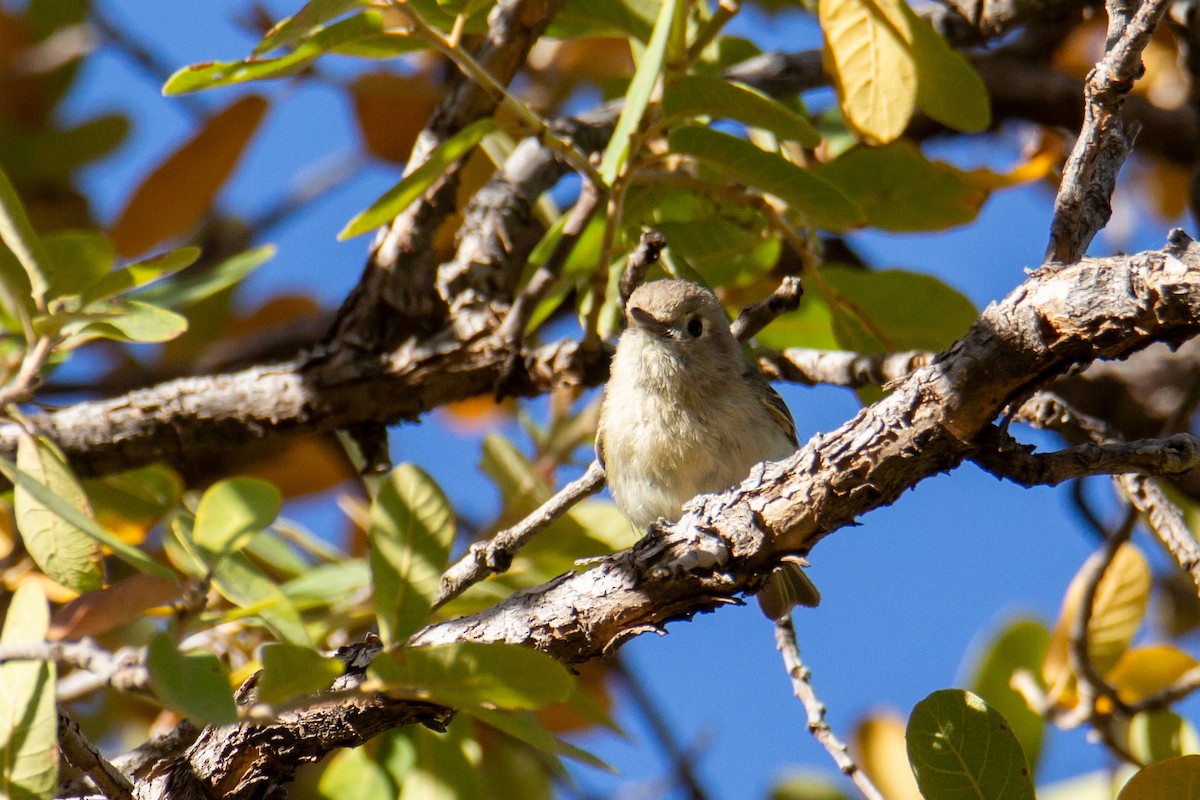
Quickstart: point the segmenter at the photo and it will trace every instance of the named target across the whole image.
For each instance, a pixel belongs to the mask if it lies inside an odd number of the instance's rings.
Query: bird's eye
[[[694,338],[699,338],[703,331],[703,325],[701,319],[694,317],[687,322],[686,329],[687,333]]]

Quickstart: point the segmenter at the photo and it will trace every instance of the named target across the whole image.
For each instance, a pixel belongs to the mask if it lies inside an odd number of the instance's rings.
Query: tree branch
[[[1200,467],[1200,439],[1190,434],[1179,434],[1162,439],[1141,440],[1130,442],[1090,443],[1050,453],[1038,454],[997,430],[991,441],[985,440],[970,459],[999,478],[1006,478],[1025,487],[1041,485],[1057,485],[1067,480],[1098,474],[1121,475],[1125,473],[1139,473],[1153,475],[1175,475]]]

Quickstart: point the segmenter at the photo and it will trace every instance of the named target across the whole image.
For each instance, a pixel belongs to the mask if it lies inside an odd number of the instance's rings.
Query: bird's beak
[[[629,310],[629,316],[632,323],[645,330],[651,333],[660,336],[667,336],[668,326],[643,309],[638,307],[634,307]]]

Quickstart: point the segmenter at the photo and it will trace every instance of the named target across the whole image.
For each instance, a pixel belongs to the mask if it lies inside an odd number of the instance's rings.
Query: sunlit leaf
[[[47,275],[48,285],[47,296],[51,298],[80,293],[84,288],[109,272],[115,260],[115,250],[105,237],[96,232],[88,231],[63,231],[43,237],[42,243],[47,257]]]
[[[550,755],[567,757],[593,767],[615,773],[612,767],[596,756],[557,737],[539,722],[535,716],[527,711],[501,712],[479,706],[472,706],[464,709],[466,713],[495,728]],[[566,775],[565,771],[555,757],[554,766],[559,774]]]
[[[1118,661],[1104,676],[1107,683],[1115,688],[1123,702],[1134,704],[1170,686],[1185,674],[1198,666],[1195,658],[1172,645],[1157,645],[1130,649],[1122,653]]]
[[[188,234],[211,208],[215,197],[235,169],[267,110],[267,100],[255,95],[246,95],[205,120],[196,134],[173,152],[147,175],[133,193],[110,230],[111,238],[121,256],[136,256],[169,239]]]
[[[428,647],[412,647],[383,653],[371,664],[371,671],[393,691],[404,692],[456,707],[488,705],[506,709],[534,709],[565,700],[571,694],[572,679],[564,666],[549,656],[534,649],[501,643],[462,642]]]
[[[897,714],[889,711],[872,714],[859,722],[854,731],[852,750],[856,761],[870,779],[889,800],[922,800],[909,761],[905,738],[905,721]]]
[[[782,139],[794,141],[807,148],[817,147],[821,137],[808,121],[778,101],[748,86],[718,78],[693,75],[687,75],[673,81],[669,84],[663,100],[663,111],[668,116],[691,117],[703,115],[721,119],[731,119],[748,126],[769,130]]]
[[[10,661],[0,665],[0,796],[17,800],[47,800],[56,796],[58,784],[57,712],[55,666],[45,661]],[[49,611],[46,598],[38,582],[28,581],[21,584],[11,596],[0,637],[0,646],[38,643],[45,639],[49,621]]]
[[[883,144],[894,140],[902,134],[913,114],[917,96],[917,69],[911,50],[912,37],[907,19],[902,10],[904,0],[819,0],[818,15],[825,37],[824,60],[827,73],[831,76],[846,124],[868,143]]]
[[[1035,795],[1031,776],[1020,745],[1000,714],[986,705],[978,696],[959,690],[940,690],[928,696],[914,707],[906,732],[907,747],[911,764],[923,797],[927,800],[959,800],[964,797],[982,800],[1033,800]]]
[[[357,800],[396,800],[396,789],[383,769],[372,757],[367,747],[341,749],[329,757],[316,788],[316,796],[330,800],[346,800],[351,797]]]
[[[81,302],[85,304],[126,293],[166,277],[193,264],[201,255],[200,247],[186,246],[165,252],[127,265],[104,275],[86,286],[82,294]]]
[[[204,725],[222,725],[236,722],[237,714],[228,672],[214,654],[204,651],[180,652],[167,633],[159,633],[152,638],[147,649],[146,665],[149,670],[152,688],[163,704]]]
[[[405,463],[395,468],[382,482],[371,511],[371,522],[369,531],[370,561],[374,590],[374,601],[381,637],[385,643],[401,643],[425,621],[438,588],[441,574],[447,563],[454,536],[455,523],[448,501],[433,479],[415,465]]]
[[[294,75],[306,68],[321,55],[366,38],[379,35],[384,29],[383,16],[377,11],[365,11],[303,36],[289,53],[276,58],[251,58],[237,61],[201,63],[182,68],[169,78],[163,88],[164,95],[173,95],[226,86],[257,80],[268,80]]]
[[[4,457],[0,455],[0,473],[46,507],[114,551],[117,556],[139,570],[174,580],[174,573],[155,562],[139,549],[126,544],[106,530],[95,521],[50,490],[40,481]]]
[[[309,0],[295,14],[280,21],[267,33],[253,51],[254,56],[260,56],[277,48],[288,45],[310,34],[317,28],[365,4],[364,0]]]
[[[1200,740],[1194,727],[1176,712],[1165,710],[1139,713],[1128,723],[1129,751],[1143,763],[1151,763],[1190,754],[1200,754]]]
[[[812,773],[804,772],[783,775],[771,788],[767,800],[852,800],[829,776],[813,771]]]
[[[338,235],[338,239],[347,239],[370,231],[390,221],[419,197],[454,163],[462,157],[486,135],[497,129],[495,121],[490,118],[484,118],[467,126],[441,144],[431,153],[426,161],[407,175],[394,187],[374,202],[370,207],[353,218]]]
[[[610,185],[623,168],[630,154],[631,137],[638,128],[648,105],[652,93],[662,73],[669,40],[678,14],[683,14],[683,3],[679,0],[663,0],[651,37],[639,60],[634,76],[625,94],[624,105],[601,161],[599,171],[602,179]]]
[[[1041,622],[1033,619],[1017,619],[1007,624],[991,638],[975,670],[974,678],[971,682],[973,691],[1005,718],[1022,746],[1027,761],[1034,770],[1039,759],[1044,723],[1042,716],[1031,708],[1020,693],[1011,687],[1012,675],[1020,669],[1036,675],[1049,647],[1049,632]]]
[[[1117,800],[1179,800],[1183,798],[1200,797],[1200,755],[1189,755],[1149,765],[1138,772],[1129,780],[1119,794]]]
[[[274,485],[252,478],[236,477],[218,482],[205,491],[197,508],[193,535],[197,545],[215,556],[238,550],[249,535],[261,531],[273,522],[281,509],[282,497]]]
[[[323,656],[310,648],[288,644],[270,643],[263,645],[260,651],[262,670],[257,686],[259,699],[269,704],[279,705],[295,697],[314,693],[328,688],[332,682],[344,672],[346,666],[340,659]]]
[[[654,0],[568,0],[553,18],[546,32],[547,37],[565,40],[582,37],[611,37],[622,38],[630,36],[644,43],[650,39],[661,3]]]
[[[83,592],[99,588],[103,581],[103,569],[100,548],[93,538],[43,504],[19,484],[14,491],[14,504],[18,528],[28,552],[40,569],[57,582],[77,592]],[[18,437],[17,465],[81,514],[91,516],[92,512],[86,496],[59,449],[46,438],[22,433]]]
[[[24,270],[29,284],[35,297],[45,297],[49,287],[48,276],[51,270],[49,259],[29,220],[17,194],[4,172],[0,169],[0,241],[11,250]],[[10,291],[16,292],[20,286],[10,286]]]
[[[912,50],[917,72],[916,104],[933,119],[953,129],[965,132],[979,132],[987,129],[991,121],[989,95],[979,75],[965,58],[948,44],[944,38],[933,29],[932,25],[904,2],[899,2],[898,6],[906,18],[911,35]]]
[[[830,291],[826,300],[832,312],[834,331],[841,349],[865,353],[912,350],[940,351],[966,333],[979,314],[973,304],[964,295],[933,276],[898,270],[869,271],[835,266],[822,269],[821,274]],[[927,310],[933,307],[940,309],[936,318],[931,318]]]
[[[1087,632],[1088,650],[1094,668],[1101,674],[1105,674],[1117,664],[1142,622],[1148,605],[1152,576],[1144,556],[1136,546],[1124,543],[1118,551],[1096,590],[1093,612]],[[1053,687],[1070,678],[1069,660],[1070,630],[1079,613],[1088,574],[1101,554],[1095,554],[1087,562],[1068,587],[1043,667],[1043,674],[1048,685]],[[1063,699],[1069,705],[1069,696]]]
[[[860,207],[869,225],[886,230],[899,231],[941,230],[973,221],[989,195],[988,191],[951,166],[930,161],[912,144],[901,142],[882,147],[855,147],[830,163],[814,168],[816,174],[836,187]]]
[[[235,255],[210,268],[198,273],[191,271],[169,278],[137,293],[137,298],[146,303],[173,308],[178,308],[190,306],[238,283],[257,268],[275,255],[277,249],[272,245],[265,245]]]
[[[61,347],[68,349],[95,339],[107,339],[145,343],[159,343],[169,341],[184,333],[188,327],[187,319],[174,311],[138,300],[119,298],[114,298],[92,304],[80,314],[67,316],[68,321],[60,328],[66,339]],[[53,324],[57,318],[49,317],[46,322]]]
[[[790,162],[777,153],[768,152],[741,138],[712,129],[698,126],[687,126],[673,131],[669,137],[671,151],[702,159],[737,180],[781,199],[795,212],[803,215],[822,227],[839,230],[855,226],[863,220],[862,212],[854,202],[835,186],[808,170]]]
[[[220,560],[212,569],[212,583],[221,595],[240,609],[234,616],[257,615],[282,641],[311,648],[312,640],[297,610],[279,587],[242,553],[233,553]]]

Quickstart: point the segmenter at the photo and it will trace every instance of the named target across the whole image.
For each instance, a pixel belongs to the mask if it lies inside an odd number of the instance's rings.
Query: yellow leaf
[[[901,5],[902,0],[820,0],[818,8],[820,22],[826,38],[823,57],[826,71],[831,75],[845,122],[864,142],[882,144],[895,140],[902,134],[913,114],[917,91],[917,69],[912,52],[912,34]]]
[[[905,740],[906,722],[893,712],[881,712],[868,717],[861,721],[855,729],[852,746],[856,761],[884,796],[892,800],[918,800],[922,798],[909,763]]]
[[[1150,570],[1143,554],[1134,545],[1126,544],[1121,547],[1098,585],[1087,635],[1089,655],[1094,666],[1100,674],[1106,674],[1118,663],[1139,627],[1146,612],[1152,580]],[[1043,666],[1043,674],[1052,696],[1058,695],[1060,705],[1072,705],[1074,678],[1069,666],[1070,630],[1078,615],[1088,573],[1101,554],[1094,554],[1085,564],[1068,588]]]
[[[1116,688],[1121,699],[1128,703],[1136,703],[1170,685],[1191,669],[1197,667],[1197,661],[1190,655],[1169,645],[1157,645],[1128,650],[1122,655],[1117,663],[1105,676],[1109,684]]]

